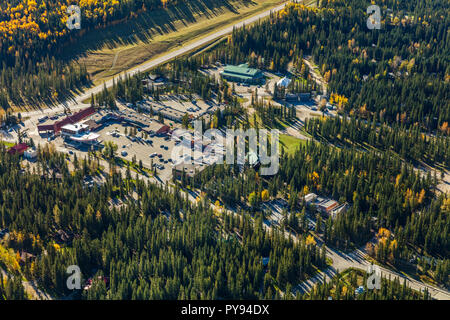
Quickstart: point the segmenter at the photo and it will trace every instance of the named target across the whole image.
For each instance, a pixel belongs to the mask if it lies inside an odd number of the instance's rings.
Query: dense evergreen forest
[[[236,64],[248,61],[251,66],[277,71],[286,71],[290,62],[298,70],[302,70],[302,59],[309,56],[316,63],[329,86],[329,92],[341,95],[349,101],[341,106],[343,110],[370,120],[374,115],[377,121],[402,124],[409,127],[416,124],[423,130],[430,131],[441,129],[448,134],[448,124],[450,120],[450,91],[449,76],[450,72],[448,31],[450,24],[448,13],[447,1],[383,1],[384,16],[381,30],[369,30],[366,25],[367,16],[365,12],[368,5],[367,1],[355,0],[350,1],[336,0],[334,1],[321,1],[321,8],[308,8],[298,4],[288,6],[278,14],[274,14],[270,19],[250,27],[235,30],[225,45],[204,57],[204,61],[219,61]]]
[[[345,146],[353,146],[365,148],[369,146],[384,151],[391,150],[398,154],[401,158],[410,161],[422,161],[431,165],[441,165],[448,168],[450,165],[450,139],[445,135],[431,136],[421,133],[420,128],[416,126],[408,130],[402,125],[394,125],[391,127],[385,125],[378,127],[376,121],[369,122],[353,117],[349,119],[336,118],[314,118],[306,120],[305,129],[317,139]]]
[[[355,292],[359,285],[366,283],[367,279],[367,274],[358,270],[350,269],[337,275],[328,283],[322,284],[315,286],[309,294],[305,294],[300,298],[307,300],[326,300],[330,298],[333,300],[426,300],[430,299],[428,292],[423,293],[410,289],[404,282],[402,285],[398,279],[391,281],[388,279],[383,278],[381,282],[381,288],[378,290],[364,290],[364,292],[360,293]]]
[[[450,50],[447,31],[450,25],[444,1],[384,1],[382,30],[367,30],[365,10],[367,4],[362,0],[339,1],[321,1],[320,8],[308,8],[300,4],[292,4],[269,19],[246,28],[236,29],[226,42],[214,49],[188,59],[180,59],[166,68],[157,68],[164,72],[174,85],[167,91],[180,92],[190,87],[207,99],[213,92],[217,92],[217,79],[203,80],[197,72],[199,67],[217,62],[236,64],[247,62],[252,66],[267,70],[285,72],[288,68],[295,80],[288,89],[289,92],[305,92],[307,88],[321,92],[308,75],[308,68],[302,59],[307,58],[315,62],[329,88],[330,102],[336,104],[340,112],[371,122],[392,125],[416,131],[448,136],[450,132],[449,62]],[[275,98],[285,96],[275,88]]]
[[[0,183],[3,191],[0,196],[0,228],[8,227],[10,232],[7,242],[0,247],[1,266],[17,277],[22,276],[29,280],[36,280],[42,288],[58,296],[69,294],[65,284],[66,268],[73,264],[80,266],[85,279],[102,277],[108,281],[95,281],[90,290],[84,291],[81,297],[88,299],[160,299],[275,298],[280,296],[277,288],[293,287],[325,264],[325,252],[314,244],[307,244],[305,240],[295,243],[276,231],[268,233],[263,228],[261,219],[254,219],[244,213],[238,216],[215,215],[205,200],[193,205],[186,201],[180,191],[173,193],[142,181],[123,177],[117,173],[107,177],[104,185],[90,189],[83,184],[84,174],[95,160],[81,160],[79,170],[69,174],[64,156],[55,152],[50,148],[43,148],[33,175],[20,168],[18,159],[1,152],[0,159]],[[125,203],[119,207],[112,205],[111,199],[121,199]],[[23,252],[33,256],[24,260],[19,260]],[[6,292],[16,284],[7,282]],[[263,257],[269,258],[268,265],[263,265]]]
[[[47,0],[9,0],[0,2],[0,110],[7,110],[12,104],[19,105],[28,104],[37,105],[42,102],[50,103],[66,97],[73,90],[82,88],[90,85],[90,76],[86,70],[86,66],[61,59],[59,55],[61,51],[73,45],[88,33],[117,23],[136,18],[141,12],[155,10],[159,10],[170,7],[184,10],[188,7],[192,10],[205,8],[205,3],[187,0],[76,0],[72,1],[64,0],[55,1]],[[81,10],[82,29],[69,30],[66,25],[70,14],[66,12],[69,5],[78,5]]]

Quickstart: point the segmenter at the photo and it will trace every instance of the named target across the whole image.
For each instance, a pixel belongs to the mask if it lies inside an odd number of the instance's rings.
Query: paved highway
[[[303,293],[308,292],[312,289],[314,285],[318,283],[329,282],[334,275],[338,272],[341,272],[349,268],[362,269],[360,270],[366,271],[370,263],[365,257],[365,253],[363,249],[358,249],[348,254],[327,247],[327,257],[333,260],[332,265],[315,276],[305,281],[297,286],[296,289]],[[383,278],[391,279],[392,282],[395,279],[399,279],[401,285],[405,279],[406,280],[407,286],[417,291],[422,291],[426,288],[433,299],[442,300],[450,300],[450,292],[444,289],[429,285],[383,267],[379,266]],[[316,241],[320,242],[316,237]]]
[[[371,263],[367,261],[364,247],[349,253],[345,253],[339,250],[336,250],[326,247],[326,256],[332,260],[332,265],[323,271],[317,274],[313,277],[296,286],[295,289],[300,291],[302,293],[309,292],[315,284],[324,282],[325,281],[329,282],[334,275],[347,269],[351,268],[360,269],[366,272],[368,267]],[[397,277],[402,285],[404,280],[406,280],[406,285],[414,290],[423,292],[426,288],[433,299],[440,300],[450,300],[450,291],[418,281],[410,277],[388,269],[381,266],[379,266],[383,278],[390,279],[392,282]],[[284,231],[285,238],[290,238],[295,242],[299,241],[299,238],[294,234],[292,232]],[[226,208],[225,212],[230,215],[240,216],[234,211]],[[263,223],[263,227],[269,232],[275,227],[269,226]],[[189,194],[188,199],[193,202],[195,202],[195,195]],[[322,240],[316,237],[315,238],[318,245],[324,245]],[[214,209],[214,205],[212,203],[210,207]]]
[[[156,58],[136,67],[132,68],[121,74],[123,79],[125,74],[130,76],[140,72],[142,72],[167,62],[190,51],[203,46],[215,40],[232,32],[234,28],[239,28],[253,23],[268,16],[273,12],[277,12],[284,8],[285,4],[290,1],[287,1],[271,9],[263,12],[209,35],[202,38],[177,50],[168,53],[160,57]],[[49,109],[25,112],[23,112],[21,116],[26,117],[40,115],[50,112],[58,112],[63,111],[66,106],[74,110],[73,106],[79,106],[83,100],[90,98],[92,94],[96,94],[102,91],[104,86],[103,84],[95,86],[74,97],[69,101],[67,101]],[[119,75],[118,75],[105,82],[107,88],[112,86],[114,80],[118,81]]]
[[[285,7],[285,3],[276,7],[256,15],[212,34],[172,52],[166,54],[127,71],[125,74],[130,75],[145,71],[158,65],[160,65],[199,47],[203,46],[214,40],[232,32],[233,28],[238,28],[255,22],[262,18],[269,16],[271,12],[276,12]],[[362,252],[358,250],[350,254],[346,254],[332,250],[327,247],[327,256],[333,260],[333,265],[313,278],[299,285],[302,291],[309,291],[315,283],[324,281],[325,274],[327,282],[338,270],[341,271],[351,267],[357,268],[365,270],[369,263],[364,258]],[[104,88],[103,84],[89,89],[70,100],[51,109],[33,111],[22,113],[22,117],[40,116],[50,110],[52,113],[62,111],[65,107],[69,107],[73,110],[82,107],[81,101],[90,98],[91,94],[97,94]],[[450,300],[450,294],[448,291],[425,284],[387,269],[380,267],[383,276],[391,277],[392,281],[396,277],[403,279],[407,279],[407,284],[412,288],[416,290],[422,290],[427,287],[432,297],[436,299],[441,299]],[[113,83],[113,79],[106,81],[106,87],[111,87]],[[118,75],[114,78],[117,82]]]

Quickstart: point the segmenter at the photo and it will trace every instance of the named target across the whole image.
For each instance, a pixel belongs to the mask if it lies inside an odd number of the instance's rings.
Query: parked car
[[[126,156],[129,154],[125,151],[123,151],[122,150],[121,155],[125,157]]]

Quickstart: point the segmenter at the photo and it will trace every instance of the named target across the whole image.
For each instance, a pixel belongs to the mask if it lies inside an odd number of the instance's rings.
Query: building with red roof
[[[7,150],[8,154],[13,155],[17,154],[22,155],[28,149],[28,145],[24,143],[19,143],[21,144],[17,144]]]
[[[157,135],[166,134],[171,130],[169,126],[165,125],[162,125],[156,132]]]
[[[48,131],[53,131],[54,133],[58,133],[60,132],[62,127],[69,124],[75,124],[79,122],[89,116],[95,113],[96,111],[94,107],[89,107],[89,108],[82,110],[67,117],[60,121],[55,122],[54,124],[42,125],[38,125],[37,127],[39,132]]]

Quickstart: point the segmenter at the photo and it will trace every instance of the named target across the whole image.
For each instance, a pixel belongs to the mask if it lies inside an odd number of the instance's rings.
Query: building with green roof
[[[227,80],[237,82],[241,82],[245,83],[254,84],[261,83],[264,77],[264,75],[259,69],[249,68],[247,64],[242,64],[237,66],[231,65],[227,65],[221,73],[222,77]]]

